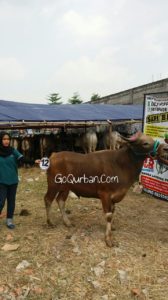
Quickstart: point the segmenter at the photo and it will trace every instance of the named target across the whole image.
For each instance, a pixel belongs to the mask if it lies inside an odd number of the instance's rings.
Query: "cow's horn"
[[[130,142],[135,142],[137,139],[138,141],[138,139],[141,134],[141,132],[139,131],[137,132],[129,138],[123,137],[122,138],[127,141]]]

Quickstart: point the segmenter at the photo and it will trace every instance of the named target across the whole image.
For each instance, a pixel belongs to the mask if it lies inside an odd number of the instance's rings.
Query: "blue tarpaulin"
[[[22,121],[29,122],[40,122],[44,121],[53,122],[67,122],[98,121],[105,121],[109,120],[113,121],[126,120],[142,120],[143,116],[143,105],[117,105],[95,104],[78,104],[74,105],[68,104],[58,105],[36,104],[32,104],[9,101],[0,100],[0,122],[18,122]]]

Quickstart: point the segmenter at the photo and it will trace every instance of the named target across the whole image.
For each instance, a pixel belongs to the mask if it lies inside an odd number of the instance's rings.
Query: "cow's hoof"
[[[109,238],[106,238],[105,241],[107,246],[111,248],[112,247],[118,247],[119,245],[117,241],[116,243],[116,241]]]
[[[67,219],[65,220],[63,220],[65,226],[70,227],[72,226],[71,222]]]
[[[107,239],[106,237],[105,241],[107,246],[111,248],[112,246],[113,248],[113,243],[111,239]]]
[[[47,220],[47,223],[48,227],[52,227],[53,228],[54,227],[53,223],[49,220]]]
[[[119,247],[119,243],[115,240],[112,241],[113,247]]]

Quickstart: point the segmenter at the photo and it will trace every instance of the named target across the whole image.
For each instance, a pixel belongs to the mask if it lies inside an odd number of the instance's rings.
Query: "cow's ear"
[[[142,133],[139,131],[135,133],[135,134],[128,138],[122,137],[123,139],[131,143],[136,142],[138,140]]]

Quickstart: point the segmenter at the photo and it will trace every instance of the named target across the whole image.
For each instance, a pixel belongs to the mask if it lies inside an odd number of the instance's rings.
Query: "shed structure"
[[[91,104],[80,104],[74,105],[68,104],[58,105],[36,104],[32,104],[10,101],[0,100],[0,129],[25,128],[33,128],[68,127],[79,127],[94,126],[102,124],[113,123],[113,122],[117,123],[142,122],[143,116],[143,105],[123,105]]]

